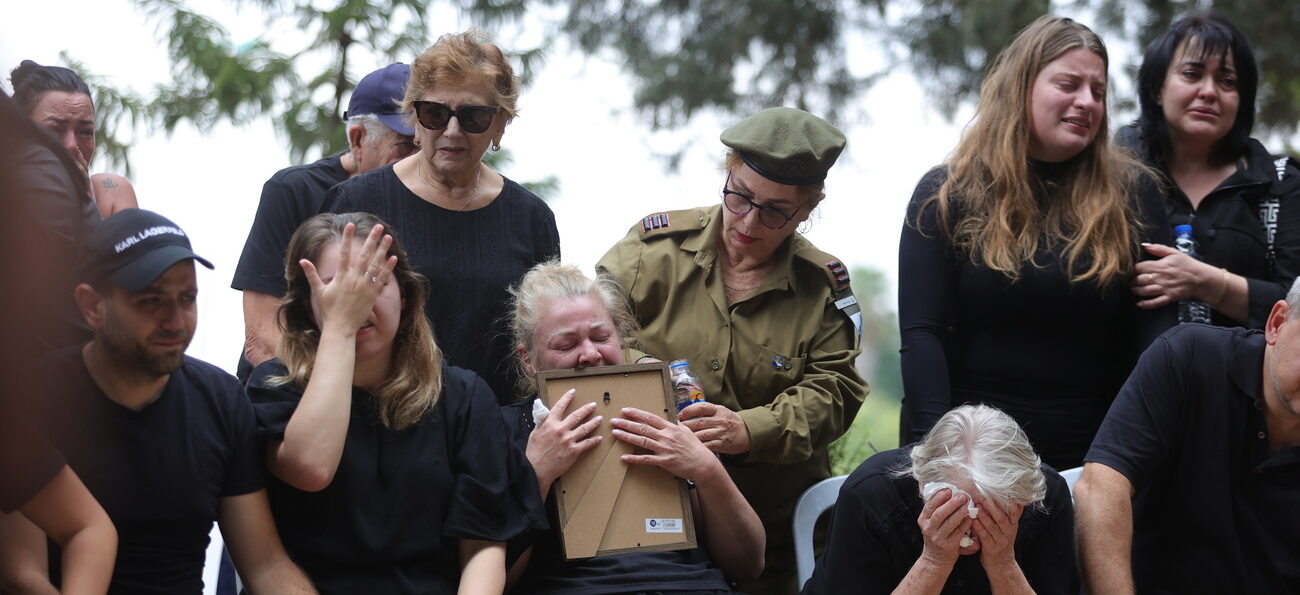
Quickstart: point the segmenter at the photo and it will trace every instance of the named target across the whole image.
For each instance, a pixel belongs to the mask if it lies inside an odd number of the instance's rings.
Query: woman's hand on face
[[[320,318],[317,322],[322,331],[329,325],[348,334],[353,334],[367,322],[377,297],[391,276],[397,261],[397,256],[387,256],[393,241],[391,235],[384,235],[383,225],[375,225],[364,242],[358,255],[352,256],[355,225],[348,222],[343,231],[343,236],[339,244],[339,265],[335,275],[328,283],[322,282],[314,264],[305,258],[299,262],[311,288],[314,309]]]
[[[686,427],[693,431],[702,443],[712,451],[726,454],[739,455],[747,453],[752,449],[752,441],[746,424],[738,414],[724,406],[706,402],[692,404],[679,412],[679,418]]]
[[[623,408],[622,413],[624,418],[611,419],[614,438],[639,448],[647,450],[648,454],[622,454],[622,461],[632,464],[647,464],[657,466],[679,478],[699,480],[706,474],[721,470],[721,464],[716,455],[703,444],[696,434],[682,424],[674,424],[654,414],[636,408]]]
[[[980,513],[972,524],[973,534],[980,545],[980,555],[981,565],[988,569],[1004,567],[1009,564],[1016,564],[1014,546],[1018,528],[1018,523],[1023,511],[1023,505],[1011,504],[1006,509],[994,502],[986,501],[980,504]]]
[[[969,518],[966,505],[968,496],[962,494],[954,494],[950,489],[942,489],[935,493],[925,505],[917,521],[924,540],[922,558],[934,566],[942,568],[951,567],[956,561],[960,554],[962,538],[970,531],[973,519]]]
[[[1145,251],[1160,258],[1156,260],[1139,261],[1135,266],[1135,274],[1131,287],[1132,292],[1142,299],[1136,304],[1140,307],[1151,309],[1190,298],[1205,300],[1206,287],[1212,287],[1217,291],[1221,278],[1219,270],[1214,267],[1189,256],[1172,247],[1159,244],[1142,244]]]
[[[570,389],[555,403],[544,421],[533,430],[529,437],[526,454],[540,480],[548,484],[568,471],[578,456],[597,445],[603,438],[598,434],[594,434],[602,420],[602,416],[591,417],[596,407],[595,402],[587,403],[565,416],[576,395],[576,389]]]

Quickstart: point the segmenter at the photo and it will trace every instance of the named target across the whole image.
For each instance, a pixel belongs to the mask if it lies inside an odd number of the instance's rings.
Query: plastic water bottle
[[[681,359],[670,362],[670,374],[672,379],[674,392],[674,401],[678,412],[692,404],[706,401],[702,388],[702,384],[698,377],[691,372],[688,360]]]
[[[1211,324],[1211,308],[1205,303],[1199,300],[1189,298],[1179,302],[1178,320],[1180,324],[1187,323],[1194,323]],[[1202,260],[1199,254],[1198,245],[1193,236],[1193,228],[1190,224],[1176,225],[1174,229],[1175,239],[1175,247],[1181,252],[1199,260]]]

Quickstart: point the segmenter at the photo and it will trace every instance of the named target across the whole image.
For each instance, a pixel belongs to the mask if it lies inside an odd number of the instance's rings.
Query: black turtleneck
[[[1017,281],[972,260],[952,246],[940,226],[934,209],[926,209],[917,226],[919,205],[938,191],[946,177],[945,168],[935,168],[920,181],[912,198],[900,241],[899,294],[904,392],[900,440],[903,444],[920,438],[946,410],[963,403],[985,403],[1003,409],[1022,425],[1045,462],[1060,469],[1078,466],[1111,402],[1142,350],[1174,321],[1172,310],[1146,311],[1138,309],[1126,282],[1103,288],[1092,282],[1072,283],[1057,248],[1041,241],[1032,263],[1024,263]],[[1171,243],[1169,228],[1159,202],[1136,205],[1144,230],[1141,241]],[[1059,163],[1032,162],[1031,171],[1039,178],[1038,193],[1063,184],[1078,162],[1072,160]]]

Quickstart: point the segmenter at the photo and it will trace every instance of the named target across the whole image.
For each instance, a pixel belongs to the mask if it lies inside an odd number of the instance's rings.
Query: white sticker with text
[[[682,520],[678,518],[665,518],[653,519],[654,518],[645,520],[645,529],[647,533],[683,533]]]

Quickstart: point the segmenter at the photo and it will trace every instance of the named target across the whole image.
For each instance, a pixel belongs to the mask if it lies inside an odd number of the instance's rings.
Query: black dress
[[[461,538],[503,542],[546,524],[537,489],[537,481],[522,452],[510,442],[494,397],[483,380],[465,370],[445,365],[441,399],[418,424],[397,433],[379,423],[374,396],[354,387],[351,418],[341,459],[332,483],[318,493],[303,492],[271,476],[267,479],[271,507],[285,548],[322,593],[456,593],[460,577],[458,545]],[[280,440],[301,396],[302,388],[291,385],[275,386],[269,379],[287,372],[278,358],[256,367],[248,387],[262,440]]]
[[[1044,461],[1058,469],[1078,467],[1110,404],[1143,349],[1176,321],[1174,309],[1139,310],[1126,280],[1103,289],[1092,282],[1072,283],[1057,247],[1040,245],[1032,263],[1024,263],[1018,282],[971,260],[969,256],[954,249],[941,229],[934,207],[926,209],[918,230],[916,218],[920,205],[940,189],[947,172],[939,167],[922,178],[912,198],[900,241],[899,292],[902,373],[905,393],[901,417],[900,444],[919,440],[947,410],[965,403],[984,403],[1005,411],[1021,425]],[[1150,200],[1137,206],[1142,225],[1142,241],[1171,243],[1162,205]],[[1035,164],[1036,175],[1049,182],[1064,177],[1066,164]]]

